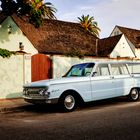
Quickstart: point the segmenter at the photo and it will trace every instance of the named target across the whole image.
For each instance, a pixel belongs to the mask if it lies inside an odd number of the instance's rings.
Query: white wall
[[[121,34],[122,34],[122,33],[117,26],[113,29],[113,30],[110,36],[115,36]]]
[[[11,17],[9,17],[1,24],[0,29],[0,48],[9,49],[7,50],[14,51],[19,51],[19,42],[22,42],[24,46],[25,51],[24,49],[24,51],[28,53],[31,53],[32,55],[37,53],[37,51],[33,46],[29,40],[27,38],[22,32],[20,29],[15,23]],[[8,32],[8,26],[11,25],[12,29],[12,31],[10,35]]]
[[[110,58],[125,57],[127,57],[134,58],[135,56],[134,52],[135,53],[134,47],[133,46],[132,48],[130,43],[128,43],[128,41],[123,34],[121,38],[119,41],[110,55]]]
[[[52,57],[53,67],[53,78],[59,78],[63,76],[70,68],[72,65],[85,62],[89,62],[100,61],[100,62],[107,61],[117,61],[115,60],[120,61],[125,61],[129,59],[118,59],[120,60],[114,59],[105,58],[89,57],[85,57],[84,59],[80,59],[75,57],[69,57],[57,55],[55,55]]]
[[[4,58],[0,57],[0,99],[7,98],[14,98],[21,97],[22,93],[22,88],[25,83],[27,83],[31,82],[31,56],[29,55],[13,55],[9,58]]]
[[[9,49],[7,50],[14,51],[19,51],[19,42],[22,42],[24,46],[24,51],[28,53],[29,54],[21,55],[12,55],[12,57],[8,58],[4,58],[0,57],[0,87],[1,85],[0,92],[0,99],[3,98],[14,98],[19,97],[21,96],[22,88],[23,84],[26,83],[31,82],[31,56],[37,53],[38,53],[31,43],[15,23],[11,17],[9,17],[1,24],[0,29],[0,48]],[[12,30],[11,34],[8,34],[8,26],[11,25],[12,29]]]
[[[22,88],[24,81],[23,72],[24,74],[24,62],[23,55],[13,55],[9,58],[4,58],[0,57],[0,99],[5,98],[12,98],[19,97],[21,96]]]
[[[22,57],[24,57],[24,71],[23,76],[24,74],[24,85],[26,83],[30,83],[31,81],[31,55],[30,54],[26,54]]]
[[[136,48],[135,51],[137,58],[139,58],[140,60],[140,49],[138,48]]]

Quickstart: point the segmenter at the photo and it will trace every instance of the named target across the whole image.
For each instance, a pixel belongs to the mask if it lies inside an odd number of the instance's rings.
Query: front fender
[[[92,99],[91,92],[91,88],[90,81],[86,81],[84,82],[77,82],[62,84],[58,84],[50,85],[50,89],[49,87],[50,93],[50,98],[60,98],[60,97],[65,91],[72,90],[76,92],[80,95],[83,100],[84,101],[86,102],[91,100]]]

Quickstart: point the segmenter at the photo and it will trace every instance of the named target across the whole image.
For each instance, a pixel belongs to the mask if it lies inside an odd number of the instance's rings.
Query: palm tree
[[[30,22],[37,27],[39,27],[43,21],[44,18],[55,19],[56,19],[55,15],[53,14],[56,12],[56,8],[51,4],[53,3],[47,2],[45,4],[44,0],[0,0],[2,11],[4,13],[7,15],[13,15],[11,14],[15,13],[19,15],[28,17]]]
[[[79,17],[78,16],[79,22],[83,28],[84,28],[91,33],[96,36],[99,37],[99,31],[101,31],[100,28],[99,28],[97,23],[94,19],[94,17],[89,17],[89,15],[86,16],[82,15],[81,18]]]
[[[52,19],[56,18],[54,14],[56,12],[56,8],[51,4],[53,3],[48,2],[44,3],[43,0],[28,0],[28,2],[31,7],[31,9],[39,13],[41,13],[41,15],[43,18],[47,18],[45,17]]]
[[[29,1],[29,0],[27,1],[31,8],[30,15],[30,21],[33,23],[35,23],[35,26],[38,27],[40,26],[43,20],[43,19],[47,18],[52,19],[56,19],[55,15],[53,14],[56,12],[56,8],[51,4],[53,3],[48,2],[44,3],[43,0],[31,0]]]

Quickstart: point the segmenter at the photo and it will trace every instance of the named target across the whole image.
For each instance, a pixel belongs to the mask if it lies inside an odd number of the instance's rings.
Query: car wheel
[[[129,98],[131,101],[137,101],[139,98],[139,90],[135,88],[134,88],[130,91]]]
[[[60,100],[60,105],[63,110],[67,112],[70,112],[76,109],[77,105],[76,97],[74,95],[70,94],[66,94],[62,96]]]

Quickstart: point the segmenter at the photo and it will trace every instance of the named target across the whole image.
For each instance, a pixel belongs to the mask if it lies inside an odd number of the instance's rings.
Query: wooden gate
[[[52,63],[49,57],[43,54],[35,54],[37,55],[33,55],[31,60],[32,66],[32,71],[31,69],[32,77],[32,81],[44,80],[45,79],[50,79],[52,74],[51,72],[52,68],[51,70],[52,66]]]

